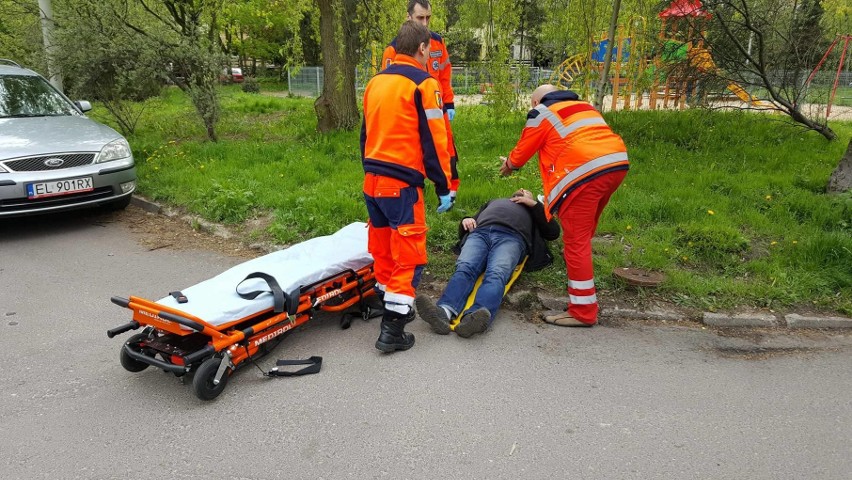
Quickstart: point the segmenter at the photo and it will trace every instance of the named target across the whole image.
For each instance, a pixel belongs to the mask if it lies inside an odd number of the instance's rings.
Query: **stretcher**
[[[461,312],[450,322],[450,327],[451,331],[454,331],[460,322],[464,312],[466,312],[475,302],[476,294],[483,280],[484,274],[481,273],[474,285],[473,289],[467,299],[464,307]],[[529,256],[525,256],[523,259],[514,269],[511,276],[504,289],[504,296],[506,295],[516,280],[521,274]]]
[[[240,264],[212,278],[155,301],[133,296],[111,298],[112,303],[132,310],[132,321],[107,331],[109,338],[128,331],[143,328],[142,332],[131,336],[120,348],[120,363],[129,372],[139,372],[151,366],[182,376],[191,373],[194,393],[202,400],[212,400],[222,392],[234,370],[268,352],[289,332],[310,320],[317,311],[342,312],[357,304],[361,318],[367,320],[376,314],[366,300],[376,292],[372,257],[367,251],[367,231],[365,223],[353,223],[331,235],[312,239]],[[313,357],[308,360],[280,361],[266,376],[289,376],[320,371],[321,357]],[[347,329],[353,315],[345,312],[340,325]],[[296,372],[279,368],[285,365],[308,365]]]

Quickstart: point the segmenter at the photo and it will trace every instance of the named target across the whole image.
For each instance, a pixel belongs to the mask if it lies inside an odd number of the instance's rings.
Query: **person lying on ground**
[[[547,220],[543,204],[534,199],[531,191],[520,189],[509,198],[494,199],[485,204],[475,216],[462,219],[459,228],[460,242],[456,245],[460,250],[455,269],[443,293],[437,303],[427,296],[417,295],[415,301],[418,313],[438,334],[449,334],[451,321],[462,314],[460,322],[455,329],[456,334],[466,338],[486,331],[495,317],[504,296],[505,288],[517,266],[529,255],[524,270],[532,271],[541,269],[552,263],[553,259],[545,241],[557,240],[561,231],[555,219]],[[484,273],[483,280],[476,293],[474,302],[470,308],[463,310],[479,276]]]

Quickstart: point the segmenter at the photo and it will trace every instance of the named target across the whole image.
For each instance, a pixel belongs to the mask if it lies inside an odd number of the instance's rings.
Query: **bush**
[[[227,223],[237,223],[246,219],[254,206],[255,202],[254,194],[252,190],[245,189],[230,185],[223,185],[214,181],[206,194],[200,196],[198,201],[201,205],[202,212],[209,218],[215,221]]]
[[[255,77],[246,77],[242,85],[242,91],[246,93],[256,93],[254,94],[260,93],[260,85]]]

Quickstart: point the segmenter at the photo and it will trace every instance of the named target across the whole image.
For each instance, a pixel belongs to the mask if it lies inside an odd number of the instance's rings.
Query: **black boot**
[[[415,314],[412,308],[408,314],[403,314],[390,310],[385,310],[380,327],[380,334],[375,345],[378,350],[387,353],[391,353],[398,350],[405,350],[409,349],[414,345],[415,339],[413,334],[404,331],[404,326],[415,318]]]

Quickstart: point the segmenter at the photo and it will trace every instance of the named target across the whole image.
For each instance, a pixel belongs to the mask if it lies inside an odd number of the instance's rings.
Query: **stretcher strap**
[[[182,304],[188,302],[188,298],[180,291],[171,291],[173,292],[169,292],[169,295],[173,297],[177,302]]]
[[[268,374],[268,376],[296,376],[319,373],[322,365],[322,357],[318,356],[313,356],[306,360],[277,360],[276,367],[273,367]],[[309,366],[296,371],[282,371],[277,367],[284,366],[291,366],[293,365],[307,365]]]
[[[279,313],[284,312],[285,302],[285,294],[276,280],[273,276],[260,272],[254,272],[245,277],[246,278],[239,282],[236,288],[236,292],[242,299],[252,300],[264,293],[271,293],[273,296],[273,303],[274,313]],[[260,290],[245,293],[239,292],[239,285],[252,278],[260,278],[266,282],[270,288],[270,291]]]

